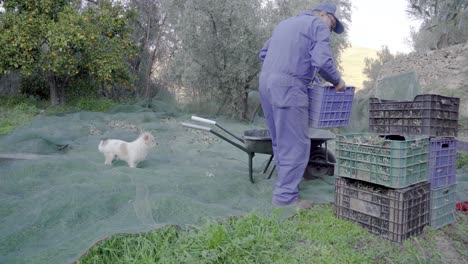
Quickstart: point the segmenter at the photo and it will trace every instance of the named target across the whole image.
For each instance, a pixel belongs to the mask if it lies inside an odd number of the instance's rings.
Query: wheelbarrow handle
[[[182,122],[181,125],[185,127],[201,130],[208,131],[213,134],[217,136],[231,144],[249,154],[250,155],[252,155],[252,153],[247,150],[244,146],[234,142],[228,138],[227,138],[221,134],[214,130],[208,127],[196,125],[189,123]]]
[[[182,126],[194,129],[202,130],[211,132],[211,128],[203,126],[201,126],[189,123],[182,122],[181,124]]]
[[[216,125],[216,121],[208,119],[203,118],[196,116],[192,116],[191,118],[192,120],[202,122],[207,124]]]

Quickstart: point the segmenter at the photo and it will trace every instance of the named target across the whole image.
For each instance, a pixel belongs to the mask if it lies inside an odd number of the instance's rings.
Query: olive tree
[[[87,75],[104,85],[116,82],[129,84],[131,77],[128,70],[128,58],[137,54],[133,50],[133,42],[129,37],[130,31],[127,25],[129,20],[133,19],[134,13],[120,4],[101,0],[97,8],[87,8],[81,11],[77,7],[80,1],[54,0],[5,0],[0,2],[5,9],[4,15],[0,18],[0,62],[0,73],[7,74],[13,71],[18,72],[23,76],[37,75],[46,77],[50,91],[50,100],[52,104],[64,104],[67,90],[71,81],[80,76]]]

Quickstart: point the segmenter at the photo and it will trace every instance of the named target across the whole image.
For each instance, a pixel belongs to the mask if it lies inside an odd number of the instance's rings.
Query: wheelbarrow
[[[256,154],[268,154],[270,157],[262,173],[266,173],[274,157],[271,138],[267,129],[251,129],[244,131],[242,137],[237,136],[219,125],[216,121],[195,116],[192,116],[192,120],[215,126],[231,136],[240,143],[234,141],[215,130],[209,127],[184,122],[180,124],[185,127],[209,132],[224,140],[234,146],[248,154],[249,174],[249,179],[254,184],[253,173],[253,159]],[[311,140],[311,149],[308,164],[304,173],[304,179],[322,178],[327,175],[334,176],[334,166],[336,160],[332,153],[327,148],[327,141],[336,138],[335,134],[327,130],[311,128],[309,128],[309,136]],[[268,177],[270,179],[276,166],[274,165]]]

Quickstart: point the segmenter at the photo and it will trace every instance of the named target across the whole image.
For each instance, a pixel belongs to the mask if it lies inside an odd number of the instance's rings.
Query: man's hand
[[[346,86],[346,85],[343,79],[341,78],[340,77],[340,82],[336,85],[334,86],[336,91],[339,92],[341,92],[345,90]]]

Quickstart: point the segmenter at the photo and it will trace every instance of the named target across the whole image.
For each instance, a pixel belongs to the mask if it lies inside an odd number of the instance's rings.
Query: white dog
[[[115,158],[126,161],[130,168],[135,168],[139,162],[143,161],[146,157],[149,149],[157,144],[156,143],[154,137],[151,133],[146,132],[141,134],[137,139],[131,142],[127,142],[122,140],[113,139],[101,140],[98,147],[99,151],[103,153],[105,157],[105,164],[108,165],[112,164],[113,159]]]

